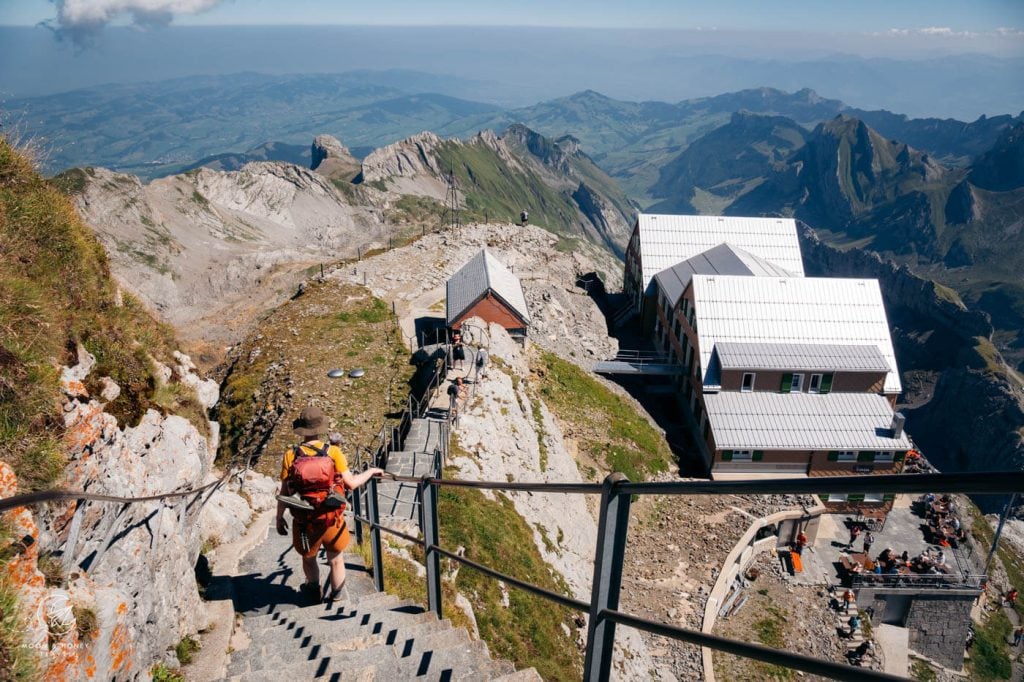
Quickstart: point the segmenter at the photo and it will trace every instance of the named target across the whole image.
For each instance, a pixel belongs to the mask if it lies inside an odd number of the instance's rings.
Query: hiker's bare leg
[[[319,568],[316,554],[314,556],[307,558],[303,558],[302,563],[306,584],[314,584],[319,586]]]
[[[343,587],[345,580],[345,566],[343,553],[338,552],[326,551],[327,558],[330,569],[330,580],[332,592],[337,592]]]

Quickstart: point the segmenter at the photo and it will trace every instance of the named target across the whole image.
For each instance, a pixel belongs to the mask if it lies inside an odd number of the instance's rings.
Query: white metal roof
[[[446,288],[446,301],[447,321],[450,326],[477,301],[490,290],[523,320],[528,324],[530,320],[528,309],[520,280],[502,263],[486,249],[482,249],[448,280]]]
[[[724,392],[705,395],[705,403],[716,447],[722,449],[803,450],[906,450],[912,446],[905,432],[898,438],[892,438],[889,429],[893,413],[886,397],[871,393],[787,394],[767,392]]]
[[[815,278],[782,278],[693,275],[696,323],[702,372],[710,367],[712,354],[718,342],[863,345],[875,345],[889,366],[883,389],[884,393],[898,393],[902,390],[890,331],[878,281],[872,279]],[[704,375],[705,384],[710,377]]]
[[[786,270],[794,276],[804,276],[804,271],[796,226],[794,219],[643,214],[638,215],[639,242],[644,290],[648,292],[651,281],[657,273],[723,243],[727,242]]]
[[[713,349],[722,368],[729,369],[817,371],[874,372],[889,371],[889,366],[876,345],[815,344],[803,343],[747,343],[718,341]]]
[[[660,272],[654,276],[659,286],[674,307],[685,291],[693,274],[713,274],[755,276],[792,277],[792,273],[751,253],[727,243],[722,243]]]

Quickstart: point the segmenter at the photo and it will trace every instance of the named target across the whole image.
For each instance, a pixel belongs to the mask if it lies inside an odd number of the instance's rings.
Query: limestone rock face
[[[184,637],[208,625],[193,572],[203,540],[212,534],[201,525],[216,518],[191,495],[129,505],[91,501],[60,503],[8,512],[3,519],[15,529],[15,537],[32,538],[7,566],[19,591],[27,638],[45,661],[47,679],[147,679],[151,665]],[[121,426],[85,388],[85,382],[96,360],[81,348],[77,366],[63,369],[65,435],[63,445],[69,459],[62,487],[122,497],[140,497],[194,489],[221,476],[212,470],[212,455],[205,437],[186,419],[149,410],[136,426]],[[213,530],[228,540],[239,537],[255,509],[271,507],[274,482],[254,474],[246,478],[247,495],[239,496],[236,481],[216,494],[214,503],[224,520]],[[68,559],[69,570],[59,587],[47,587],[36,563],[41,552]],[[79,641],[75,615],[87,611],[95,615],[96,626],[89,638]],[[15,494],[18,485],[10,468],[0,461],[0,497]],[[187,356],[179,355],[175,371],[183,381],[190,377],[199,382]],[[103,384],[104,401],[117,390],[108,377]],[[206,399],[217,402],[215,386]]]
[[[255,315],[278,302],[289,277],[296,276],[312,262],[326,262],[355,253],[358,244],[365,248],[377,242],[385,228],[371,201],[356,207],[323,173],[281,162],[253,162],[236,171],[222,172],[204,168],[142,184],[136,177],[98,168],[89,170],[84,190],[75,197],[76,207],[107,249],[118,281],[189,338],[233,343],[237,328],[244,328]]]
[[[319,135],[314,140],[311,147],[311,169],[326,177],[339,180],[350,181],[359,173],[360,163],[338,139],[329,135]]]
[[[424,132],[375,150],[363,160],[362,167],[363,182],[373,182],[398,177],[413,177],[423,174],[440,176],[443,172],[433,155],[434,149],[442,143],[442,139],[432,132]]]

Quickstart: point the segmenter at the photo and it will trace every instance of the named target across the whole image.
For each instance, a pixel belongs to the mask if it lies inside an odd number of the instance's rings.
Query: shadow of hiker
[[[269,613],[284,607],[300,607],[309,605],[308,599],[299,591],[298,586],[287,585],[281,578],[282,574],[291,571],[276,571],[269,574],[252,573],[238,576],[214,576],[207,590],[208,598],[220,580],[232,581],[234,610],[241,614]]]

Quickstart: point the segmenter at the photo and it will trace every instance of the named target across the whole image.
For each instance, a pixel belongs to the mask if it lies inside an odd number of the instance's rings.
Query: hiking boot
[[[336,590],[328,589],[323,599],[324,603],[331,605],[335,602],[341,600],[343,593],[344,589],[344,585]]]
[[[276,495],[276,499],[291,508],[307,511],[311,511],[315,508],[309,503],[304,500],[296,493],[288,496],[280,495]]]
[[[314,605],[320,603],[322,594],[321,589],[318,583],[304,583],[300,586],[299,590],[305,601],[310,605]]]

